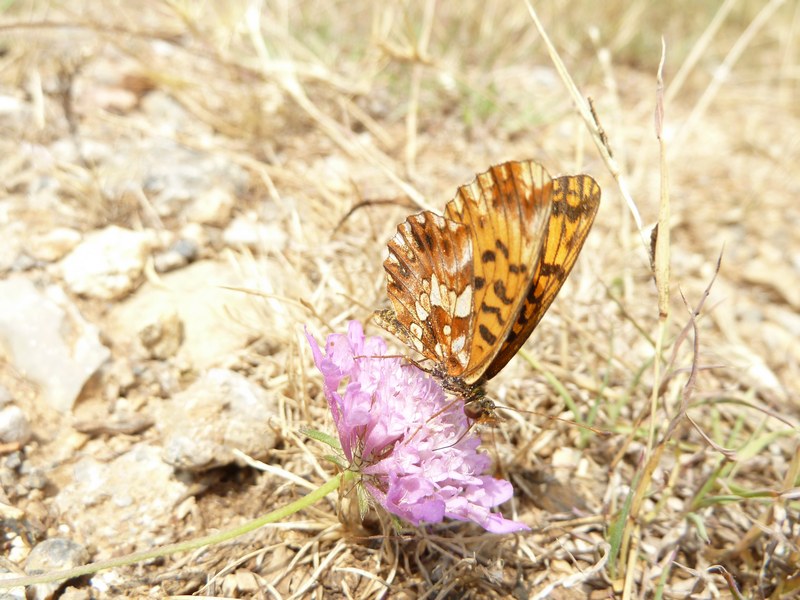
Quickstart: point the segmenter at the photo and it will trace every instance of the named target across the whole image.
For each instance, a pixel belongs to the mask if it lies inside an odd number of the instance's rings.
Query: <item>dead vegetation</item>
[[[308,493],[279,472],[297,475],[318,486],[333,470],[322,447],[302,435],[302,427],[333,431],[303,336],[303,324],[323,336],[386,305],[382,265],[387,241],[414,205],[440,210],[457,187],[488,166],[511,159],[536,158],[554,174],[589,172],[604,188],[601,209],[575,271],[523,352],[492,383],[489,390],[501,405],[538,414],[504,411],[505,422],[485,434],[488,449],[519,492],[504,511],[534,528],[530,535],[497,537],[461,523],[399,532],[375,513],[363,523],[334,497],[235,542],[107,575],[108,597],[195,593],[228,597],[478,598],[611,597],[786,597],[800,589],[798,512],[800,389],[800,214],[796,168],[800,155],[798,4],[779,2],[537,2],[538,17],[582,95],[590,98],[618,173],[601,157],[523,2],[151,2],[17,3],[0,12],[0,95],[22,107],[0,115],[0,227],[23,223],[22,238],[64,226],[86,233],[107,225],[174,233],[187,226],[186,199],[169,176],[174,148],[195,155],[202,170],[220,163],[238,168],[234,212],[285,232],[285,244],[248,248],[227,244],[219,233],[227,223],[207,225],[201,257],[231,261],[258,310],[249,345],[218,361],[259,383],[281,398],[274,426],[281,440],[267,462],[281,470],[257,475],[231,467],[197,479],[196,504],[186,513],[165,518],[159,535],[92,550],[107,556],[228,528]],[[670,294],[661,308],[650,258],[650,233],[659,216],[663,167],[654,122],[662,35],[666,43],[663,103],[663,151],[667,159],[671,239],[656,282]],[[59,448],[71,425],[41,409],[35,463],[67,461]],[[35,514],[45,537],[68,525],[49,509],[48,493],[35,500],[17,499],[14,507]],[[108,303],[83,299],[80,309],[113,340]],[[102,436],[90,446],[101,460],[137,441],[135,436]],[[58,274],[35,265],[24,276],[58,283]],[[99,385],[84,391],[80,404],[103,406]],[[59,192],[44,199],[33,187],[51,179]],[[4,368],[3,382],[17,389],[24,378]],[[569,418],[600,431],[546,419],[542,415]],[[149,390],[136,405],[148,413]],[[112,346],[116,363],[129,358]]]

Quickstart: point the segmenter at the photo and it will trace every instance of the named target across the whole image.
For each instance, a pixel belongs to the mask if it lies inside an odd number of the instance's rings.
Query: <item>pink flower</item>
[[[511,483],[486,475],[492,463],[488,455],[476,452],[481,440],[469,427],[462,401],[447,399],[441,386],[423,371],[399,358],[385,357],[386,343],[379,337],[365,338],[360,322],[350,321],[348,335],[334,334],[328,336],[324,353],[311,335],[306,332],[316,364],[323,376],[324,389],[344,454],[352,469],[360,473],[361,483],[373,498],[389,512],[415,525],[440,522],[446,517],[474,522],[493,533],[506,533],[530,529],[526,526],[489,510],[508,500],[513,494]]]

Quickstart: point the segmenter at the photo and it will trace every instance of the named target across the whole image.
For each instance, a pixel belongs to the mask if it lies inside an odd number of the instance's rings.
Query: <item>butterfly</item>
[[[476,420],[491,416],[495,405],[485,397],[484,385],[508,363],[534,330],[569,275],[594,220],[602,191],[593,178],[585,174],[552,178],[539,163],[527,160],[505,162],[477,175],[472,182],[459,187],[454,198],[446,205],[443,217],[428,210],[411,216],[398,226],[396,235],[388,242],[389,255],[384,264],[387,280],[387,292],[392,308],[375,312],[375,318],[381,326],[434,364],[430,372],[441,381],[444,388],[464,398],[466,416]]]

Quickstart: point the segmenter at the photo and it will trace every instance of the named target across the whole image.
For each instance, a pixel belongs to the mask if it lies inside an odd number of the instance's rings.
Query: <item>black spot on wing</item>
[[[426,248],[424,242],[419,232],[416,227],[410,226],[409,228],[411,236],[412,236],[418,250],[425,252]]]
[[[493,334],[491,332],[485,325],[481,324],[479,327],[479,333],[482,339],[488,344],[492,346],[496,343],[497,337]]]
[[[507,247],[500,239],[496,239],[495,244],[496,248],[502,253],[504,257],[505,257],[507,261],[509,257],[509,251]]]
[[[514,302],[514,298],[509,298],[506,291],[505,284],[500,280],[496,280],[493,285],[493,289],[498,298],[502,302],[506,305],[510,305]]]
[[[563,280],[566,276],[565,270],[563,266],[564,265],[552,263],[542,263],[540,269],[541,275],[547,277],[556,276],[559,280]]]
[[[491,306],[483,302],[481,306],[481,312],[488,314],[494,314],[500,326],[506,325],[504,321],[501,316],[501,311],[499,307]]]
[[[441,242],[442,251],[445,256],[449,258],[452,254],[452,244],[448,238],[444,238]]]

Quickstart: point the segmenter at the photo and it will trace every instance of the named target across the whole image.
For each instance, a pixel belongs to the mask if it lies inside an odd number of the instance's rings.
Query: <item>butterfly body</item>
[[[389,256],[383,264],[387,275],[387,293],[393,308],[376,312],[377,322],[411,348],[433,362],[432,374],[440,379],[446,389],[462,397],[477,417],[491,410],[483,393],[485,382],[497,374],[526,341],[554,299],[570,271],[593,222],[600,200],[600,186],[588,175],[567,176],[551,179],[543,167],[534,161],[515,161],[496,165],[459,188],[454,198],[446,205],[443,217],[427,211],[408,217],[388,244]]]

